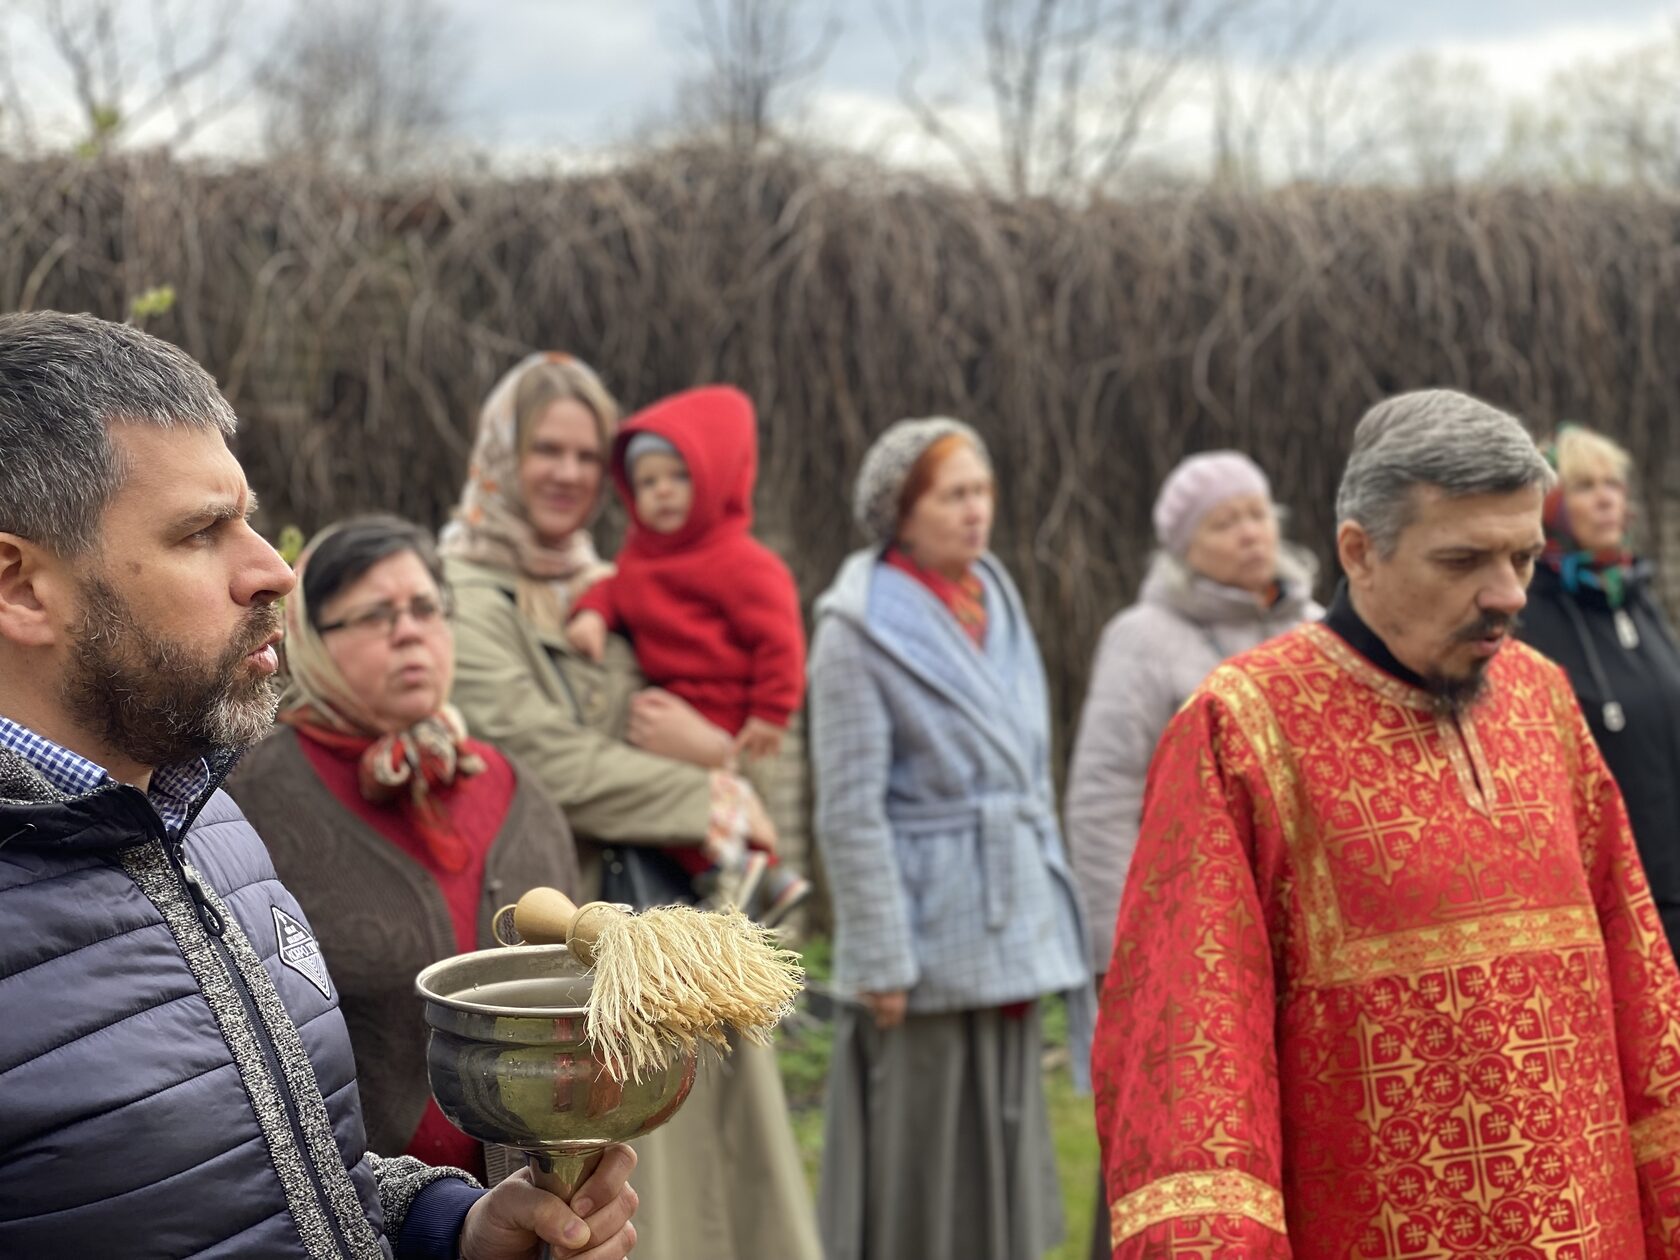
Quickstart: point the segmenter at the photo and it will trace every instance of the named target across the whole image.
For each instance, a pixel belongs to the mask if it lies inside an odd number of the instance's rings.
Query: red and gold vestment
[[[1620,798],[1560,670],[1521,644],[1509,643],[1489,665],[1487,694],[1462,717],[1438,716],[1426,694],[1379,669],[1326,626],[1301,627],[1219,668],[1168,727],[1152,768],[1140,841],[1123,899],[1093,1059],[1116,1260],[1332,1260],[1447,1256],[1515,1260],[1680,1259],[1680,977],[1648,893]]]

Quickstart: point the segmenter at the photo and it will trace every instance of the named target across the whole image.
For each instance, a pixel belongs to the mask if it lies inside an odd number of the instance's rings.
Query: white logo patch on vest
[[[306,926],[277,906],[271,906],[275,927],[279,956],[282,963],[305,977],[327,998],[331,998],[330,981],[325,962],[317,942]]]

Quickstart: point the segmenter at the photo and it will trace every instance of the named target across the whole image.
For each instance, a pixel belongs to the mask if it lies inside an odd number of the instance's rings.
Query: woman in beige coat
[[[584,896],[598,895],[604,876],[630,864],[629,847],[700,845],[747,837],[774,846],[775,834],[754,792],[727,768],[734,741],[668,693],[642,691],[627,644],[613,640],[599,665],[570,649],[562,633],[573,599],[608,569],[596,554],[588,528],[603,498],[606,458],[619,409],[590,368],[569,356],[538,353],[517,364],[493,389],[482,410],[465,491],[440,546],[455,601],[456,674],[453,698],[475,736],[498,744],[525,765],[561,809],[577,835]],[[813,1212],[772,1051],[739,1043],[728,1060],[708,1064],[687,1104],[669,1124],[638,1143],[638,1259],[819,1260]]]

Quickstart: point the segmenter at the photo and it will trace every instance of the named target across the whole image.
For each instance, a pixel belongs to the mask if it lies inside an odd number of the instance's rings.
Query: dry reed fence
[[[822,588],[849,547],[848,481],[872,435],[898,416],[946,412],[972,420],[992,444],[1002,482],[997,547],[1021,583],[1045,651],[1063,736],[1077,711],[1093,642],[1104,620],[1133,595],[1147,558],[1152,491],[1181,454],[1218,445],[1248,449],[1270,470],[1297,537],[1326,556],[1334,482],[1354,420],[1371,401],[1394,390],[1442,383],[1475,391],[1544,427],[1574,417],[1605,427],[1636,451],[1659,561],[1669,536],[1661,509],[1677,457],[1670,419],[1680,413],[1680,205],[1612,193],[1283,191],[1259,199],[1204,195],[1072,209],[1048,203],[1000,203],[867,167],[788,153],[746,161],[716,151],[653,154],[616,170],[547,180],[433,182],[381,193],[266,168],[210,173],[156,159],[0,165],[0,309],[57,306],[122,318],[138,293],[168,283],[176,304],[147,326],[186,347],[215,373],[245,419],[240,452],[265,501],[266,525],[314,525],[374,505],[439,524],[457,494],[477,402],[512,360],[533,347],[565,347],[591,362],[631,407],[689,383],[724,380],[746,387],[762,411],[761,532],[788,554],[808,600]]]

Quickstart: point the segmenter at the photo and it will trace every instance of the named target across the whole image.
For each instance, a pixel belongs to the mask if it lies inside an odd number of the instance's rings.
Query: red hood
[[[752,524],[752,497],[756,471],[756,417],[750,398],[731,386],[705,386],[672,395],[637,413],[619,428],[613,447],[612,475],[632,518],[625,547],[655,557],[694,547],[716,533],[745,533]],[[629,441],[639,432],[656,434],[672,444],[688,467],[694,497],[687,520],[675,534],[663,535],[647,529],[637,516],[624,458]]]

